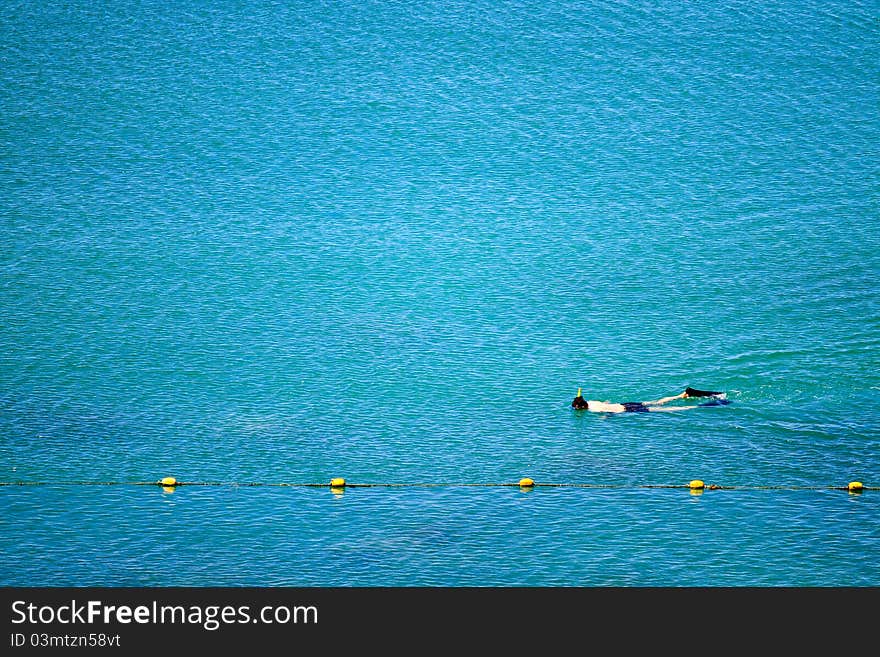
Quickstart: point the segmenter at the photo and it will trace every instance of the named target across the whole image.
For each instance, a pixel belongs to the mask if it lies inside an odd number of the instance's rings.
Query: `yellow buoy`
[[[706,486],[702,480],[693,480],[689,482],[689,488],[693,490],[701,490]]]
[[[533,479],[526,477],[527,478],[523,478],[519,481],[519,485],[522,487],[534,487],[535,483]]]
[[[163,477],[158,483],[163,486],[168,487],[172,487],[178,485],[177,480],[173,477]]]
[[[863,483],[858,481],[853,481],[848,484],[848,490],[851,491],[861,491],[864,487]]]
[[[330,486],[334,488],[341,488],[345,487],[346,483],[345,478],[333,478],[330,482]]]

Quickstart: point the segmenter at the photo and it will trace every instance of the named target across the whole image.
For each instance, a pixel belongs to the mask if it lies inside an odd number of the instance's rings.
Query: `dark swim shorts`
[[[625,402],[622,404],[625,408],[625,412],[649,412],[649,408],[644,404],[640,402]]]

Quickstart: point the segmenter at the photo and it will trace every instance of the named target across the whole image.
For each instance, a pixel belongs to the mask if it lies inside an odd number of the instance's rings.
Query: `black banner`
[[[846,638],[846,646],[855,647],[861,635],[866,636],[878,601],[878,589],[647,589],[555,588],[376,588],[6,588],[2,590],[3,654],[13,655],[41,649],[90,651],[96,654],[164,654],[197,648],[202,650],[274,652],[276,647],[325,651],[369,649],[419,650],[473,646],[474,642],[497,648],[539,650],[560,649],[587,641],[590,645],[610,641],[619,648],[697,647],[701,636],[724,645],[750,645],[748,637],[763,636],[763,647],[777,639],[789,649],[807,630],[813,648],[819,630]]]

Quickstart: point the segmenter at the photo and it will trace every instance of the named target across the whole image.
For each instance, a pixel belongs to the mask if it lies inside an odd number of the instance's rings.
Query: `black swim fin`
[[[708,397],[722,395],[724,392],[708,391],[699,390],[689,387],[687,387],[685,391],[687,397]]]

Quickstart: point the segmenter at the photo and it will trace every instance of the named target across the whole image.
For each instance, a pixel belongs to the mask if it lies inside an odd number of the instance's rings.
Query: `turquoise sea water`
[[[0,13],[0,481],[50,482],[42,486],[0,486],[0,585],[239,585],[880,586],[880,493],[829,490],[855,480],[880,486],[880,93],[880,4],[873,2],[444,2],[5,2]],[[154,481],[167,475],[186,481],[286,483],[495,483],[531,477],[540,483],[587,484],[596,488],[437,487],[352,488],[339,495],[322,488],[82,486],[81,481]],[[568,405],[579,386],[588,398],[626,402],[675,394],[687,386],[728,391],[730,407],[612,416],[575,412]],[[734,489],[693,494],[677,486],[697,478]]]

